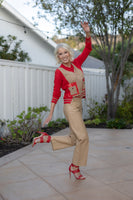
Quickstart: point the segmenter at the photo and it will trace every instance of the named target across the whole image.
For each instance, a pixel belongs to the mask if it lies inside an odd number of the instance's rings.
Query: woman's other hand
[[[90,37],[90,28],[88,24],[88,22],[84,22],[82,23],[81,21],[81,25],[86,34],[86,37]]]

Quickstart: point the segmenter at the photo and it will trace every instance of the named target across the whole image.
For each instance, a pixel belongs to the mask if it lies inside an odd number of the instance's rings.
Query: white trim
[[[25,68],[32,69],[47,70],[54,71],[60,66],[52,66],[38,65],[31,63],[22,62],[14,61],[10,60],[0,59],[0,66],[4,66],[15,67],[19,68],[20,67]],[[96,73],[101,74],[105,74],[105,69],[101,69],[89,68],[82,68],[84,73],[87,74],[87,73],[91,74],[90,73],[94,74],[94,73],[98,74]]]
[[[47,36],[40,31],[40,30],[33,26],[33,24],[31,23],[22,15],[14,8],[9,4],[5,1],[2,3],[2,7],[8,11],[10,13],[16,18],[24,24],[24,26],[29,28],[33,30],[32,31],[36,34],[43,40],[49,44],[54,48],[55,48],[57,44],[52,40],[47,38]]]
[[[23,68],[33,69],[46,70],[55,71],[55,69],[59,66],[51,66],[39,65],[31,63],[22,62],[14,61],[10,60],[0,59],[0,66],[6,66],[20,68],[20,67]]]

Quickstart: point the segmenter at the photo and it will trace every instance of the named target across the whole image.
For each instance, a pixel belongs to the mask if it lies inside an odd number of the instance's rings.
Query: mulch
[[[0,157],[2,157],[17,150],[22,148],[30,144],[31,143],[23,143],[9,142],[7,143],[3,141],[3,143],[1,140],[0,145]],[[63,129],[61,128],[45,127],[43,131],[49,133],[47,134],[51,135]]]
[[[4,157],[3,156],[15,151],[30,144],[31,143],[25,143],[27,144],[18,143],[20,144],[13,142],[15,143],[8,143],[8,144],[4,142],[0,142],[0,157]],[[45,127],[43,131],[49,134],[50,135],[51,135],[63,129],[60,127]],[[102,123],[98,125],[93,124],[89,125],[86,125],[87,128],[107,128],[105,123]]]

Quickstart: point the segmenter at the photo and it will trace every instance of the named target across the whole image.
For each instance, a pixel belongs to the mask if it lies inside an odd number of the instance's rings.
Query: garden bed
[[[21,143],[9,142],[7,143],[3,141],[4,142],[0,142],[0,157],[4,156],[17,150],[30,144],[31,143]],[[51,135],[61,130],[62,130],[62,128],[46,127],[44,130],[44,132],[46,132],[50,135]]]
[[[8,144],[4,142],[0,142],[0,157],[1,157],[17,150],[30,144],[31,143],[25,143],[27,144],[18,143],[20,144],[13,142],[15,143],[11,142],[13,143],[8,143]],[[51,135],[63,129],[62,127],[45,127],[44,130],[44,132],[46,132],[50,135]],[[95,124],[89,124],[91,125],[87,124],[86,127],[89,128],[107,128],[107,127],[106,123],[101,123],[97,125]],[[128,128],[133,128],[129,126],[130,127],[125,127]]]

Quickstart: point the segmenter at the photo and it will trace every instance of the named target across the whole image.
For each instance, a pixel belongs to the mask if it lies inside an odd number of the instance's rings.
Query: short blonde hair
[[[70,61],[72,61],[74,57],[74,51],[73,50],[68,44],[64,43],[61,43],[57,45],[54,52],[57,62],[58,63],[60,64],[61,62],[59,58],[58,57],[58,52],[59,48],[63,48],[67,50],[69,52],[70,56]]]

